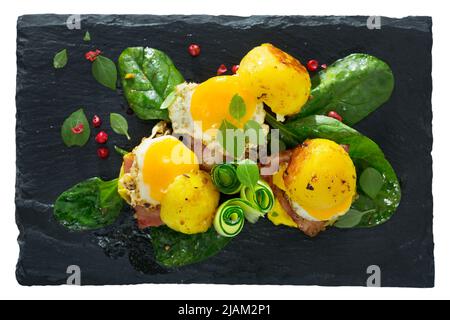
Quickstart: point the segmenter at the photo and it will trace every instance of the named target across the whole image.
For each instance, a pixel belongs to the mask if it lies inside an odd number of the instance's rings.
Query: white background
[[[449,183],[450,154],[448,150],[450,107],[448,102],[449,70],[449,19],[444,6],[445,1],[386,1],[382,0],[370,1],[340,1],[230,0],[219,1],[181,0],[146,1],[132,0],[121,1],[103,0],[52,1],[48,0],[16,0],[3,3],[0,22],[2,71],[0,75],[1,104],[0,143],[1,152],[0,215],[0,297],[19,299],[37,298],[46,299],[74,298],[87,299],[101,298],[108,299],[169,299],[173,298],[224,299],[336,299],[430,299],[450,297],[450,213],[448,207],[450,190]],[[381,15],[395,17],[402,17],[410,15],[428,15],[433,17],[434,44],[433,49],[433,126],[434,140],[433,161],[434,179],[433,186],[435,219],[434,223],[436,266],[436,289],[327,288],[313,287],[283,286],[169,285],[151,285],[100,287],[20,287],[15,280],[15,267],[19,251],[17,243],[18,230],[15,221],[14,189],[15,181],[15,136],[16,22],[19,14],[58,13],[64,14],[90,13],[189,14],[222,14],[239,15],[266,14],[289,15]]]

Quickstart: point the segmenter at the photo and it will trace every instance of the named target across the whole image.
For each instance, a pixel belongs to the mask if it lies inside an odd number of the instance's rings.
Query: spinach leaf
[[[112,128],[114,132],[121,135],[125,135],[129,141],[131,139],[128,133],[128,123],[126,119],[121,115],[117,113],[111,113],[110,116],[110,123]]]
[[[312,115],[325,115],[330,111],[335,111],[343,117],[343,122],[349,125],[352,125],[360,121],[388,100],[394,88],[394,77],[390,68],[386,63],[373,56],[365,54],[352,54],[337,61],[324,70],[320,72],[312,78],[312,83],[311,98],[303,107],[300,113],[292,118],[293,120]]]
[[[168,120],[168,111],[160,108],[166,97],[171,93],[178,84],[184,82],[184,78],[176,68],[170,58],[164,53],[156,49],[139,47],[131,47],[124,50],[120,55],[118,64],[121,81],[125,96],[130,106],[138,117],[143,120],[158,119]]]
[[[117,192],[118,180],[104,181],[99,178],[94,177],[77,184],[64,192],[57,198],[54,207],[54,214],[57,220],[68,229],[77,231],[86,230],[98,229],[114,223],[121,211],[124,202]]]
[[[383,176],[375,169],[370,167],[368,168],[367,168],[362,172],[360,177],[359,182],[361,188],[370,198],[374,199],[378,193],[381,189],[384,183]]]
[[[361,211],[367,211],[362,218],[356,227],[372,227],[383,223],[389,220],[394,213],[399,204],[401,196],[400,184],[394,171],[390,163],[386,160],[382,151],[376,143],[364,135],[342,123],[332,118],[324,116],[311,116],[284,124],[278,123],[272,115],[266,114],[266,120],[273,128],[280,129],[280,138],[288,137],[286,143],[291,144],[294,139],[296,140],[298,145],[308,138],[320,138],[329,139],[341,144],[345,144],[349,145],[349,154],[353,161],[357,171],[358,179],[360,179],[362,173],[365,169],[370,167],[375,169],[382,175],[384,182],[383,186],[374,199],[371,199],[362,195],[363,191],[358,189],[360,194],[358,199],[352,204],[352,208]]]
[[[348,228],[353,228],[357,226],[361,221],[364,215],[375,210],[362,211],[364,212],[354,209],[350,209],[344,216],[340,217],[337,221],[333,226],[339,228],[343,229]]]
[[[53,65],[55,69],[59,69],[65,67],[68,61],[68,58],[67,49],[64,49],[55,54],[53,61]]]
[[[75,146],[82,146],[86,144],[89,139],[90,135],[90,130],[89,123],[82,108],[80,109],[70,115],[64,122],[61,129],[61,136],[64,142],[68,147]]]
[[[221,236],[216,232],[214,228],[210,228],[207,232],[198,234],[188,235],[174,231],[164,225],[160,227],[151,227],[150,232],[154,251],[157,262],[163,266],[172,268],[200,262],[216,254],[224,248],[232,239]]]
[[[117,82],[117,71],[115,63],[113,61],[106,57],[99,55],[92,64],[92,73],[94,77],[99,83],[108,88],[115,90]]]

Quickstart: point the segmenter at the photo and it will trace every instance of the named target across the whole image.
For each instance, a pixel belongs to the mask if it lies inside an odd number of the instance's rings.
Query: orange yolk
[[[145,154],[143,169],[143,179],[145,184],[150,187],[150,196],[155,200],[161,202],[162,198],[170,184],[174,181],[177,176],[199,169],[198,159],[195,154],[177,139],[175,138],[168,138],[157,141],[150,144]]]
[[[241,85],[238,76],[216,76],[200,84],[195,90],[192,97],[190,109],[191,115],[194,121],[198,121],[202,123],[202,130],[217,129],[221,126],[224,119],[241,129],[247,121],[251,119],[255,112],[257,100],[252,94]],[[234,95],[239,94],[244,100],[246,107],[245,115],[238,122],[230,113],[230,103]]]

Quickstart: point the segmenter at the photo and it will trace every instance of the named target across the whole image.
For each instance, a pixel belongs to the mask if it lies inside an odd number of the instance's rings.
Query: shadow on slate
[[[17,56],[17,122],[16,133],[17,155],[16,215],[19,231],[20,256],[17,266],[17,279],[21,285],[54,285],[66,283],[68,265],[80,265],[83,285],[162,283],[290,284],[294,285],[365,286],[368,276],[366,270],[371,265],[381,266],[382,286],[407,287],[434,287],[434,268],[432,224],[432,148],[431,73],[432,21],[429,17],[383,18],[381,30],[369,30],[366,26],[367,17],[281,17],[259,16],[246,18],[222,16],[82,16],[81,30],[68,30],[65,24],[67,16],[51,15],[21,16],[18,21]],[[121,95],[99,85],[91,75],[90,64],[84,57],[85,52],[98,48],[115,61],[123,49],[130,46],[151,46],[167,52],[187,80],[199,82],[215,75],[217,67],[223,63],[229,66],[237,64],[247,51],[263,42],[270,42],[306,62],[313,58],[328,64],[351,53],[364,52],[377,56],[388,63],[393,70],[396,82],[392,97],[386,104],[357,125],[357,129],[377,142],[384,151],[397,173],[402,185],[403,199],[397,212],[389,222],[379,227],[365,230],[328,230],[315,239],[309,239],[297,230],[273,226],[266,220],[255,225],[247,224],[243,231],[225,250],[205,262],[173,270],[164,270],[155,263],[148,236],[135,227],[129,209],[125,210],[117,223],[104,230],[76,233],[65,230],[52,216],[52,205],[57,196],[73,184],[93,176],[111,179],[118,175],[121,158],[112,151],[108,160],[102,161],[96,155],[96,144],[93,137],[84,148],[66,148],[60,137],[60,127],[64,119],[77,108],[83,107],[89,119],[96,113],[106,120],[110,111],[125,114],[126,103]],[[127,115],[132,139],[129,143],[125,137],[111,133],[108,145],[130,149],[151,132],[152,123],[141,121],[132,115]],[[69,60],[65,69],[55,70],[52,66],[53,54],[64,48],[68,48]],[[202,44],[202,55],[194,59],[186,53],[187,46],[193,42]],[[83,42],[83,35],[89,29],[92,42]],[[105,122],[104,129],[111,131]]]

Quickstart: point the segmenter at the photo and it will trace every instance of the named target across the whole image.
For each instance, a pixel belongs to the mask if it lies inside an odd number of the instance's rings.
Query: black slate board
[[[382,18],[382,30],[369,30],[366,26],[367,17],[276,17],[264,16],[244,18],[219,16],[113,16],[91,15],[82,16],[81,30],[68,30],[64,24],[68,16],[48,15],[34,15],[19,17],[17,47],[18,66],[17,85],[17,160],[16,217],[19,228],[20,257],[17,267],[17,280],[24,285],[53,285],[66,283],[68,265],[80,265],[82,272],[82,284],[189,283],[339,285],[362,286],[366,284],[368,265],[380,265],[382,272],[382,286],[432,287],[434,283],[434,268],[432,222],[432,192],[431,70],[432,23],[429,17],[410,17],[402,19]],[[328,64],[353,52],[365,52],[383,59],[392,67],[396,80],[396,86],[390,101],[358,125],[357,129],[375,140],[382,148],[398,174],[403,190],[403,198],[397,213],[387,224],[368,230],[329,230],[315,239],[309,239],[294,229],[276,228],[266,221],[253,225],[247,224],[245,230],[221,253],[205,262],[175,270],[164,270],[153,263],[152,252],[146,236],[135,228],[130,212],[125,210],[119,221],[113,227],[93,232],[71,233],[58,224],[52,217],[52,204],[59,193],[78,182],[92,176],[109,179],[117,176],[121,158],[113,152],[107,161],[98,160],[94,138],[83,148],[65,148],[60,137],[60,126],[69,113],[83,105],[89,118],[96,113],[106,119],[111,111],[125,114],[126,104],[121,95],[99,85],[92,77],[89,62],[83,58],[85,52],[98,48],[107,56],[114,59],[128,46],[152,46],[168,53],[187,80],[200,82],[213,75],[220,64],[234,65],[251,48],[264,42],[270,42],[298,57],[304,62],[312,58]],[[121,136],[111,134],[110,147],[116,144],[130,149],[150,132],[151,125],[129,115],[131,143]],[[54,70],[52,65],[53,54],[65,47],[69,52],[69,63],[63,70]],[[202,45],[202,55],[194,60],[185,51],[191,41]],[[83,42],[82,38],[87,29],[93,37],[90,43]]]

